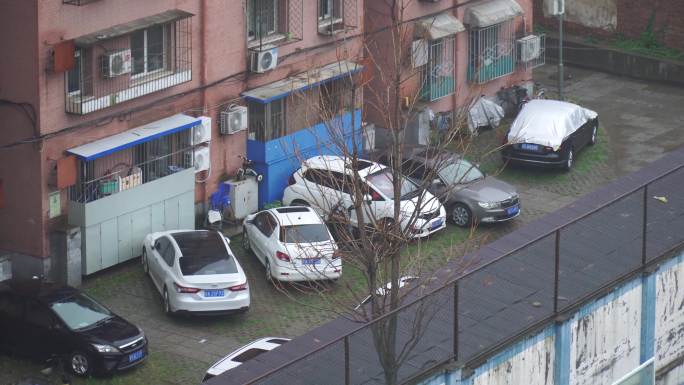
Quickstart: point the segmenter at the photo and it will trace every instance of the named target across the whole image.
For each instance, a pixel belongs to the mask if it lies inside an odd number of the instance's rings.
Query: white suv
[[[341,156],[314,156],[305,161],[300,169],[293,174],[284,192],[283,205],[305,205],[313,207],[324,217],[328,217],[332,211],[338,210],[349,216],[351,224],[356,226],[358,222],[350,193],[354,173],[351,168],[351,161]],[[401,178],[401,205],[400,220],[403,230],[415,238],[427,236],[446,227],[446,215],[445,210],[437,198],[425,190],[421,189],[408,178]],[[378,221],[392,221],[394,210],[393,177],[391,169],[381,164],[365,160],[358,160],[358,173],[361,185],[365,193],[364,199],[367,203],[365,222]],[[420,212],[414,213],[418,207]],[[411,223],[412,228],[408,228]]]

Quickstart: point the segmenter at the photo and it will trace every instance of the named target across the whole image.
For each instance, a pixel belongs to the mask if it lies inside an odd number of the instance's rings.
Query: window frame
[[[427,63],[423,66],[421,95],[423,99],[430,101],[434,101],[454,94],[456,90],[456,35],[450,35],[439,39],[433,40],[427,40],[427,50],[428,54]],[[441,83],[449,78],[452,79],[451,85]],[[439,88],[441,92],[434,92],[433,86]],[[449,75],[440,75],[436,72],[445,73]],[[445,71],[443,67],[447,68]]]
[[[265,142],[281,138],[287,135],[287,96],[267,103],[251,102],[248,103],[248,117],[249,121],[248,134],[248,139],[258,141]],[[280,111],[274,112],[273,106],[278,103]],[[276,130],[273,125],[276,120],[279,125]],[[257,112],[253,110],[258,106],[262,111]],[[259,122],[263,123],[263,127],[258,127]],[[262,118],[259,120],[254,120],[258,117]]]
[[[75,63],[74,68],[68,71],[66,83],[66,93],[68,97],[76,97],[82,95],[83,81],[83,54],[79,48],[74,50]],[[73,91],[70,90],[70,79],[72,72],[76,72],[77,89]]]
[[[168,63],[169,45],[169,38],[168,36],[171,24],[169,22],[164,24],[150,26],[141,30],[135,31],[130,35],[131,55],[132,64],[131,67],[131,79],[132,81],[150,76],[158,73],[170,71]],[[148,70],[149,56],[149,51],[148,34],[149,30],[157,27],[161,27],[162,43],[161,41],[162,53],[161,51],[162,64],[161,68],[155,69],[151,71]],[[136,60],[134,50],[132,49],[133,45],[133,35],[141,32],[143,33],[143,71],[135,74],[135,66]]]
[[[248,43],[254,42],[259,40],[268,39],[273,39],[273,38],[283,34],[280,25],[280,0],[247,0],[245,12],[246,14],[246,34]],[[270,2],[273,6],[273,13],[272,18],[273,30],[269,30],[262,36],[257,30],[258,25],[257,20],[261,16],[263,11],[257,12],[258,4],[264,5],[264,2]],[[250,36],[250,29],[254,29],[254,34]]]
[[[509,75],[515,72],[517,63],[516,52],[516,32],[515,17],[489,26],[478,28],[473,28],[468,31],[467,41],[468,43],[467,77],[469,82],[477,84],[484,84],[496,79]],[[507,71],[503,59],[510,58],[510,67]],[[492,63],[483,65],[480,63],[492,59]],[[492,52],[497,56],[493,58],[489,56]],[[503,71],[497,70],[497,66],[501,66]],[[490,71],[486,68],[494,68]],[[484,76],[481,75],[484,70]],[[502,52],[505,50],[509,52]]]

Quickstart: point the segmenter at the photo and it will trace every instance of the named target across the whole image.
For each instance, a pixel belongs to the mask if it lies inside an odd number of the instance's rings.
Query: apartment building
[[[0,249],[11,261],[13,276],[44,274],[78,285],[81,277],[139,256],[143,238],[148,232],[200,226],[209,196],[241,166],[243,155],[251,158],[264,180],[258,184],[258,201],[261,206],[279,199],[301,156],[336,150],[328,144],[332,130],[354,136],[361,124],[360,96],[345,104],[347,92],[353,88],[355,74],[361,71],[363,8],[354,0],[7,0],[0,4],[1,47],[6,54],[0,64],[0,113],[4,134],[0,140]],[[326,119],[309,111],[323,106],[334,106]]]

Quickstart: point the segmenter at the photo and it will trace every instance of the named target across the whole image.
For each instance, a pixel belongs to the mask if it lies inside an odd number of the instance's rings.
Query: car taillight
[[[285,262],[289,262],[291,261],[290,257],[286,254],[279,251],[277,252],[276,253],[276,258],[280,260]]]
[[[297,182],[296,181],[293,173],[289,178],[288,181],[288,185],[293,185]]]
[[[180,285],[176,283],[174,283],[175,288],[178,293],[196,293],[200,291],[200,289],[198,288],[185,287]]]
[[[247,288],[247,282],[241,284],[232,286],[228,288],[231,291],[236,292],[234,291],[239,291],[246,290]]]

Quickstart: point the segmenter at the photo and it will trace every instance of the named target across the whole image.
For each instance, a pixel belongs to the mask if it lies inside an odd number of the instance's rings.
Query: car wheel
[[[308,207],[311,205],[306,201],[298,199],[296,199],[291,202],[292,207],[293,206],[304,206]]]
[[[592,131],[592,133],[589,144],[592,145],[594,145],[597,141],[597,125],[594,125]]]
[[[563,167],[565,171],[569,171],[571,168],[573,164],[574,160],[574,152],[572,148],[571,148],[566,152],[565,162],[563,166]]]
[[[246,228],[247,227],[243,227],[242,241],[242,245],[243,249],[247,252],[250,252],[251,250],[251,246],[248,234]]]
[[[149,276],[149,265],[148,263],[146,250],[147,249],[143,248],[142,256],[142,260],[143,270],[145,274],[145,275]]]
[[[91,371],[90,361],[87,354],[77,351],[71,354],[69,361],[69,369],[76,375],[85,377],[89,375]]]
[[[472,214],[470,210],[466,205],[460,203],[456,203],[451,209],[451,218],[452,222],[458,226],[463,227],[468,227],[472,222]]]
[[[163,300],[164,312],[168,315],[172,315],[174,312],[171,305],[167,288],[165,286],[163,294]]]
[[[266,279],[269,282],[273,282],[273,278],[271,269],[270,264],[270,262],[266,261],[265,267]]]

